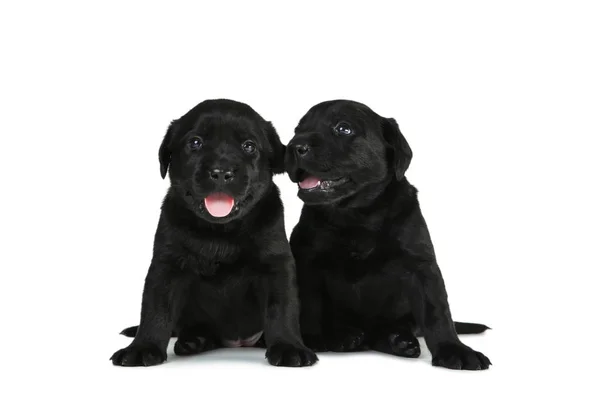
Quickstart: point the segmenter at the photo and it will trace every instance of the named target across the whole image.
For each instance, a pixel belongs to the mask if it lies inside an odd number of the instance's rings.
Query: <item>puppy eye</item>
[[[339,122],[334,128],[335,133],[339,135],[346,136],[352,135],[353,131],[351,127],[348,123],[344,122]]]
[[[253,141],[249,140],[246,140],[242,145],[243,150],[247,153],[250,154],[254,153],[256,150],[256,145]]]
[[[189,141],[189,145],[191,149],[196,150],[200,149],[203,145],[203,141],[202,138],[198,137],[194,137]]]

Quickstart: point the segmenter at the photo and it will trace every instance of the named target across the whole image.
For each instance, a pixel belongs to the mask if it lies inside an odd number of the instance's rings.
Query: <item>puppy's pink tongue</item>
[[[230,196],[226,194],[222,193],[215,193],[206,197],[204,200],[207,211],[214,217],[225,217],[230,213],[233,208],[234,204],[234,199]]]
[[[299,187],[302,189],[311,189],[317,187],[320,183],[320,182],[319,178],[312,176],[310,176],[299,182]]]

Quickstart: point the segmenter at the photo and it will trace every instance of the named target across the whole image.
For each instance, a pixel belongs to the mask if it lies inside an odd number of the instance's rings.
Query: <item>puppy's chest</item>
[[[332,277],[337,276],[351,282],[356,282],[370,276],[389,275],[389,269],[390,261],[399,258],[399,246],[380,232],[364,231],[355,231],[351,234],[339,232],[323,240],[316,255],[316,260],[319,268],[328,272]]]
[[[330,234],[327,238],[323,238],[319,247],[329,253],[335,254],[335,259],[346,262],[351,261],[364,261],[377,255],[380,245],[380,240],[379,235],[375,232],[365,230],[361,231],[354,231],[346,232],[339,230]]]
[[[214,276],[227,267],[242,261],[244,257],[244,250],[242,246],[234,241],[215,238],[207,240],[198,240],[190,241],[186,247],[187,261],[186,266],[201,275],[208,276]]]

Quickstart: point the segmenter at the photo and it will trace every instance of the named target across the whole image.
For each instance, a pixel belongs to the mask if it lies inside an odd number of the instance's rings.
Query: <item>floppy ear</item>
[[[275,174],[284,173],[284,159],[286,148],[281,142],[279,136],[271,122],[267,121],[265,127],[265,131],[269,145],[271,149],[269,156],[269,161],[272,172]]]
[[[171,155],[170,144],[174,133],[177,128],[176,121],[173,121],[170,125],[165,135],[161,145],[159,149],[159,157],[161,177],[164,179],[166,176],[171,160]]]
[[[392,118],[384,118],[382,125],[384,138],[391,148],[393,152],[393,159],[396,179],[400,181],[403,177],[410,164],[412,157],[412,151],[408,143],[402,134],[396,121]]]

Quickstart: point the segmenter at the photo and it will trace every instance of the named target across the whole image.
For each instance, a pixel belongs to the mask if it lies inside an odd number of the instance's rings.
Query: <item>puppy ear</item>
[[[396,121],[392,118],[383,119],[383,134],[385,139],[393,151],[393,158],[395,173],[397,180],[401,180],[409,166],[412,159],[412,151],[408,143],[402,134]]]
[[[269,161],[272,172],[275,174],[284,173],[284,159],[286,148],[281,142],[279,136],[271,122],[267,121],[265,127],[265,131],[269,145],[271,149],[269,156]]]
[[[165,135],[161,145],[159,149],[160,172],[163,179],[165,178],[171,161],[171,153],[170,146],[173,135],[177,128],[176,121],[173,121],[170,125]]]

